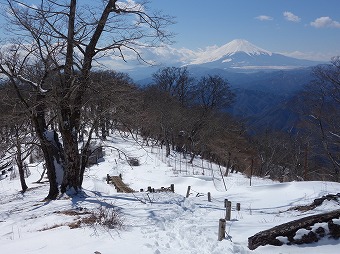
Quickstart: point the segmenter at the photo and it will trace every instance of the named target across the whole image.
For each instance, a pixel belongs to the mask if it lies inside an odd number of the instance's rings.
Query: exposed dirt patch
[[[61,214],[70,216],[74,216],[85,215],[90,214],[92,213],[86,210],[79,210],[81,211],[75,210],[65,210],[63,211],[57,211],[54,213]]]

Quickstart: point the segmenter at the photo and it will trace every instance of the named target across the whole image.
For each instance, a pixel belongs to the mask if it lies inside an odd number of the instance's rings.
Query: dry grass
[[[51,229],[62,226],[68,226],[72,229],[79,228],[83,226],[101,226],[108,229],[123,229],[123,218],[120,212],[117,208],[112,205],[103,206],[103,205],[98,208],[92,211],[84,210],[83,211],[71,210],[58,211],[55,213],[70,216],[77,216],[73,222],[57,225],[47,228],[40,231]]]
[[[62,211],[58,211],[54,213],[67,215],[69,216],[73,216],[82,215],[91,214],[91,212],[85,210],[85,211],[70,210],[66,210]]]
[[[122,229],[123,227],[123,218],[121,212],[115,207],[111,205],[111,206],[108,207],[104,206],[100,206],[97,212],[92,215],[94,215],[96,219],[96,223],[106,228],[111,229]]]
[[[45,231],[49,230],[63,226],[65,225],[62,224],[57,224],[53,225],[49,227],[44,227],[43,229],[37,230],[40,231]]]

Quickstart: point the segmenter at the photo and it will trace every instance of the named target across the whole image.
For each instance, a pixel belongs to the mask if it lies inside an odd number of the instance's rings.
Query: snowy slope
[[[71,253],[75,254],[94,253],[124,253],[128,254],[145,253],[155,254],[164,253],[198,253],[202,254],[237,253],[259,253],[263,254],[284,253],[337,253],[339,241],[325,238],[314,244],[295,246],[284,245],[280,247],[266,246],[250,251],[247,247],[248,237],[260,231],[297,218],[339,208],[339,204],[334,201],[325,202],[322,206],[304,213],[287,210],[293,206],[311,203],[314,198],[330,193],[340,192],[340,184],[329,182],[303,182],[279,183],[266,179],[253,178],[249,187],[249,179],[240,174],[230,174],[222,180],[218,166],[196,158],[193,165],[187,164],[183,156],[173,153],[170,158],[165,158],[163,150],[158,147],[140,146],[130,136],[124,139],[117,135],[106,142],[104,161],[87,170],[84,185],[84,193],[79,196],[61,196],[58,200],[47,202],[40,201],[47,195],[48,184],[33,184],[39,177],[42,165],[31,166],[31,175],[27,180],[30,190],[24,194],[19,194],[20,184],[18,179],[11,180],[7,178],[0,181],[0,253],[50,254]],[[97,225],[70,229],[68,224],[75,221],[78,217],[59,212],[66,211],[93,211],[104,205],[117,207],[123,215],[124,225],[123,230],[107,229]],[[136,190],[150,186],[158,188],[175,184],[175,193],[155,193],[139,192],[132,194],[117,193],[114,187],[105,182],[106,174],[114,175],[122,174],[123,180]],[[232,203],[231,221],[227,223],[227,237],[222,242],[217,241],[218,220],[225,216],[224,201],[227,197]],[[141,166],[132,167],[126,163],[125,156],[138,158]],[[190,196],[185,198],[187,186],[191,186]],[[241,203],[241,211],[235,211],[236,202]],[[207,192],[211,192],[212,202],[207,201]],[[123,152],[118,153],[116,148]]]

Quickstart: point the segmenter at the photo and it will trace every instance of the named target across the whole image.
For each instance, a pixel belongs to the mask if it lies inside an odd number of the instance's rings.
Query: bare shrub
[[[108,204],[106,205],[102,205],[98,208],[92,211],[76,211],[72,210],[60,211],[56,213],[72,216],[79,216],[74,222],[67,224],[72,229],[79,228],[83,225],[94,226],[101,226],[108,229],[123,229],[123,219],[121,214],[118,208],[112,205]],[[80,216],[85,215],[87,216]]]
[[[121,229],[123,226],[123,220],[122,216],[120,212],[116,207],[112,206],[101,206],[91,215],[93,215],[95,219],[95,223],[104,227],[104,228],[113,229]]]
[[[78,210],[71,209],[62,211],[56,211],[55,213],[68,216],[72,216],[76,217],[73,222],[63,224],[58,226],[68,225],[70,229],[80,228],[83,226],[103,227],[105,229],[123,229],[123,218],[121,213],[118,207],[117,207],[112,204],[108,204],[106,203],[91,211],[86,208],[82,208]],[[47,228],[46,230],[51,228]]]

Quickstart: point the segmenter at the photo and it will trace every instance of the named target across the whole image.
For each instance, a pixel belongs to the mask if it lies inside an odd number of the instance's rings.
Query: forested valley
[[[300,104],[296,105],[305,115],[300,124],[298,131],[291,133],[284,131],[266,129],[259,133],[248,135],[243,121],[225,112],[235,99],[228,81],[216,76],[205,76],[196,81],[185,68],[169,67],[161,69],[153,74],[153,82],[145,87],[138,87],[127,74],[110,71],[94,71],[90,73],[91,86],[84,95],[84,104],[81,108],[81,119],[78,133],[81,165],[85,168],[88,160],[92,140],[104,140],[115,130],[129,133],[134,136],[142,136],[145,144],[164,146],[169,157],[171,150],[179,152],[190,162],[196,157],[200,157],[237,172],[269,178],[281,181],[321,180],[338,181],[339,159],[339,137],[337,133],[339,109],[336,94],[337,84],[333,82],[340,70],[339,62],[335,59],[332,65],[315,68],[315,74],[318,79],[298,95]],[[53,141],[55,152],[61,165],[65,157],[62,144],[59,138],[60,133],[55,102],[59,99],[53,91],[53,87],[57,87],[55,78],[51,77],[51,87],[44,87],[46,95],[41,101],[36,102],[39,92],[24,82],[20,83],[17,90],[6,79],[1,85],[1,169],[4,170],[14,163],[19,172],[23,191],[27,189],[25,181],[26,160],[31,162],[44,160],[44,153],[41,147],[42,140],[38,137],[36,127],[32,121],[41,121],[31,116],[31,110],[44,104],[43,112],[46,130],[40,134],[49,141]]]
[[[157,144],[166,148],[168,157],[172,150],[179,152],[190,162],[196,157],[201,157],[236,172],[270,178],[281,181],[325,180],[330,181],[340,181],[340,81],[340,57],[335,57],[330,64],[316,67],[314,71],[314,80],[296,96],[296,108],[303,116],[298,129],[294,132],[266,129],[251,135],[247,132],[243,120],[228,114],[227,109],[234,102],[235,98],[228,80],[216,75],[207,75],[197,78],[192,76],[186,67],[163,67],[153,74],[151,84],[139,88],[127,74],[93,67],[98,58],[111,50],[124,59],[123,48],[138,52],[135,48],[136,42],[143,40],[153,47],[170,39],[172,35],[166,32],[165,27],[172,23],[172,18],[163,14],[151,15],[138,6],[119,6],[116,1],[107,1],[101,12],[92,12],[85,8],[79,13],[76,0],[65,6],[51,1],[43,1],[41,6],[29,6],[21,1],[8,1],[9,12],[13,15],[8,16],[15,38],[0,48],[0,71],[2,78],[0,94],[1,100],[0,132],[1,144],[0,151],[1,161],[0,168],[2,172],[13,166],[19,171],[23,192],[27,189],[25,174],[27,161],[44,161],[50,187],[47,199],[55,199],[60,192],[65,193],[68,189],[80,190],[88,159],[91,154],[91,142],[95,139],[105,140],[114,129],[143,137],[145,144]],[[114,27],[119,27],[121,33],[113,34]],[[139,21],[130,25],[131,17]]]

